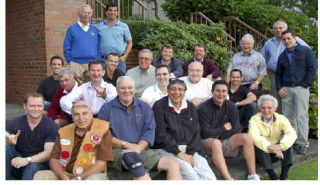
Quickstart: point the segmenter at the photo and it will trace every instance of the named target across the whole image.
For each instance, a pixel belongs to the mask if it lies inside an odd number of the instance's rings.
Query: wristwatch
[[[30,164],[32,159],[31,157],[27,157],[26,159]]]
[[[126,142],[122,140],[121,143],[121,148],[124,149],[124,144],[125,146]]]
[[[77,180],[82,180],[81,176],[76,176]]]

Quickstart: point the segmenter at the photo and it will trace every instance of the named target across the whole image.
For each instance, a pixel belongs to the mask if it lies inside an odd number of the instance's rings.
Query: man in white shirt
[[[163,64],[159,65],[157,65],[155,71],[156,83],[150,86],[146,89],[144,91],[141,97],[141,100],[146,102],[152,107],[155,102],[165,96],[167,96],[167,87],[169,83],[169,80],[171,75],[169,71],[169,67],[167,65]]]
[[[67,95],[61,98],[60,103],[61,107],[66,114],[71,114],[71,110],[73,103],[78,101],[82,100],[86,101],[90,106],[92,108],[94,117],[96,117],[102,105],[117,96],[117,93],[115,88],[113,85],[103,81],[102,77],[104,76],[105,70],[102,62],[98,61],[91,61],[88,66],[88,76],[90,77],[91,81],[83,84],[73,91]]]
[[[187,100],[192,101],[193,104],[197,107],[203,102],[209,99],[212,95],[211,91],[212,85],[214,82],[206,78],[202,78],[203,72],[203,66],[201,63],[197,62],[193,62],[189,64],[188,69],[188,76],[181,77],[180,79],[184,81],[187,87],[186,95],[185,96]]]

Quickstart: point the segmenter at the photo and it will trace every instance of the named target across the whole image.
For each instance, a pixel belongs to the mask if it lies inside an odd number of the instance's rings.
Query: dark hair
[[[292,37],[295,37],[295,35],[293,31],[289,29],[288,29],[284,31],[283,30],[282,35],[289,33],[291,33]]]
[[[164,48],[168,48],[174,50],[174,47],[170,44],[166,44],[162,46],[161,51],[162,52]]]
[[[109,2],[106,6],[106,11],[108,11],[109,7],[116,7],[118,11],[118,6],[116,2]]]
[[[116,53],[110,53],[110,55],[109,53],[105,59],[106,61],[111,54],[111,56],[115,56],[119,57],[120,56]]]
[[[168,66],[164,64],[160,64],[156,66],[155,69],[155,73],[156,73],[158,69],[163,68],[167,68],[169,73],[170,73],[170,70]]]
[[[40,93],[36,92],[30,92],[25,94],[23,99],[23,103],[26,104],[28,103],[28,98],[31,97],[38,97],[42,98],[43,102],[44,100],[43,94],[42,96]]]
[[[57,55],[52,57],[51,57],[50,61],[50,65],[52,65],[52,61],[55,59],[57,59],[61,60],[63,66],[64,64],[64,60],[62,59],[63,58]]]
[[[172,85],[176,84],[180,84],[183,85],[185,92],[187,90],[186,83],[185,85],[184,81],[177,78],[170,78],[169,81],[169,85],[168,83],[167,90],[169,90],[170,89]]]
[[[104,71],[105,69],[105,65],[104,67],[105,63],[104,61],[94,60],[96,61],[91,61],[88,65],[88,70],[90,70],[91,65],[94,64],[100,64],[102,67]]]
[[[212,85],[212,87],[211,91],[213,91],[216,85],[221,84],[226,86],[228,90],[228,85],[226,81],[224,80],[219,80],[215,81]]]
[[[194,47],[193,51],[194,51],[196,47],[200,47],[204,48],[205,53],[206,52],[206,48],[205,45],[201,44],[198,44],[194,45]]]
[[[232,71],[231,69],[230,75],[230,77],[232,73],[235,72],[239,72],[241,77],[242,77],[242,71],[239,69],[233,69]]]

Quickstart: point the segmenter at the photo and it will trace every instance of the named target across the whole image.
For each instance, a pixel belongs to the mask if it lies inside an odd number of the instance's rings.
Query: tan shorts
[[[222,147],[223,153],[225,157],[237,157],[239,153],[239,148],[232,150],[232,136],[222,141]]]

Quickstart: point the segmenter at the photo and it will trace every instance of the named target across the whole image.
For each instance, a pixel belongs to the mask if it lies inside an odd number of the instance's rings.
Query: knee
[[[177,160],[174,159],[169,157],[162,157],[159,162],[159,165],[158,166],[160,170],[168,171],[169,170],[177,170],[181,167],[180,166]]]
[[[221,149],[222,148],[222,144],[220,140],[218,139],[212,139],[212,144],[211,142],[212,149]]]
[[[244,133],[242,137],[243,143],[245,145],[253,145],[253,141],[251,135],[247,133]]]

